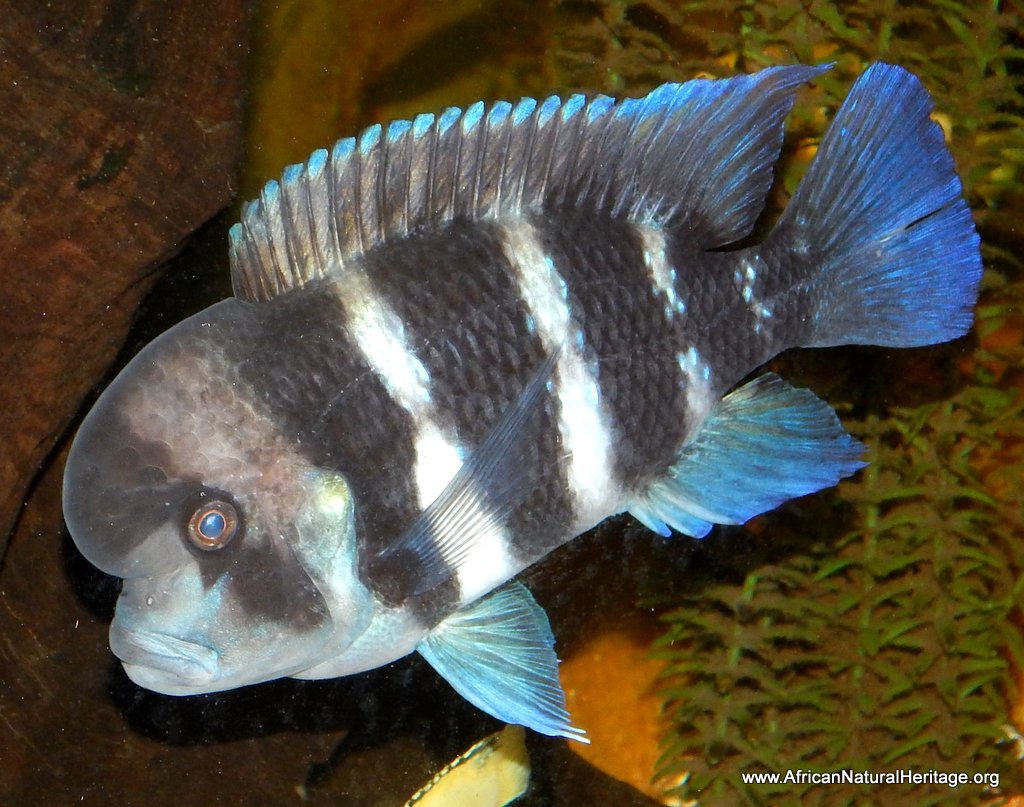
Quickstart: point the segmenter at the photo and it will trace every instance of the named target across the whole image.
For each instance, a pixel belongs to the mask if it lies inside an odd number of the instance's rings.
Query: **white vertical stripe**
[[[412,416],[414,422],[415,478],[419,507],[424,510],[436,499],[463,465],[463,448],[437,422],[431,397],[429,372],[407,345],[404,327],[399,317],[376,292],[364,273],[349,270],[338,282],[340,298],[345,309],[349,329],[362,356],[385,386],[392,399]],[[458,505],[463,511],[460,523],[474,528],[469,547],[455,570],[463,603],[474,600],[508,577],[514,563],[508,553],[509,541],[501,523],[496,521],[484,509],[478,496],[472,493]],[[462,543],[457,535],[450,535],[441,530],[438,535],[453,543]]]
[[[583,335],[570,310],[566,285],[551,257],[544,252],[534,229],[528,222],[519,220],[505,227],[504,236],[506,256],[513,267],[519,292],[526,305],[545,350],[550,353],[560,351],[553,379],[553,391],[559,402],[558,428],[567,454],[568,476],[575,502],[577,522],[590,526],[613,512],[621,493],[611,474],[612,440],[608,417],[601,402],[595,369],[588,366],[582,353]]]
[[[667,257],[667,245],[664,233],[660,228],[643,225],[634,225],[640,237],[643,250],[643,259],[656,293],[665,299],[664,313],[668,320],[685,314],[685,302],[679,298],[675,287],[676,271],[669,263]]]
[[[416,420],[417,433],[415,437],[416,464],[414,473],[420,507],[425,508],[439,496],[447,484],[460,469],[463,461],[461,448],[446,437],[434,421],[424,414]]]
[[[348,271],[339,282],[339,296],[345,309],[349,330],[362,356],[383,384],[394,401],[411,414],[415,425],[415,445],[416,465],[414,473],[420,507],[425,509],[437,496],[462,465],[461,451],[453,439],[444,434],[432,416],[432,408],[429,373],[406,343],[404,327],[399,317],[379,296],[361,271]]]

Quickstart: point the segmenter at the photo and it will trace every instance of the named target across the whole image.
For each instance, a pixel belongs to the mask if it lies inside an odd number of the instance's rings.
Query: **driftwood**
[[[155,281],[160,266],[195,228],[231,200],[243,143],[241,102],[247,53],[248,4],[241,2],[79,0],[72,4],[17,0],[6,4],[0,28],[0,382],[0,558],[26,492],[91,387],[110,364],[123,341],[138,302]]]

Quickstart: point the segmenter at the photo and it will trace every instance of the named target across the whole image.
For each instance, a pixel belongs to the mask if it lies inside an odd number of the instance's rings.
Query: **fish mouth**
[[[220,654],[212,648],[165,633],[126,629],[115,620],[110,627],[110,649],[120,659],[129,678],[142,687],[167,695],[188,695],[211,691],[220,675]]]

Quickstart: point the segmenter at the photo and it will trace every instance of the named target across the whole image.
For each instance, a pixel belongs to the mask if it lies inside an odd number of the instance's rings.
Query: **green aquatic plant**
[[[830,494],[794,504],[751,529],[764,528],[774,546],[724,580],[721,562],[663,605],[666,630],[655,651],[666,662],[665,699],[672,726],[658,772],[680,798],[698,798],[701,804],[774,803],[850,804],[878,799],[888,803],[977,802],[1024,791],[1024,774],[1009,715],[1024,665],[1024,570],[1024,373],[1024,319],[1024,273],[1016,255],[1024,252],[1013,226],[1024,204],[1024,86],[1019,14],[1003,3],[788,0],[671,2],[667,0],[565,0],[555,5],[562,22],[552,53],[558,83],[634,95],[662,81],[751,71],[773,63],[836,61],[836,67],[802,95],[790,121],[787,151],[769,208],[778,209],[795,186],[825,124],[865,64],[876,59],[899,63],[917,73],[933,96],[983,236],[987,271],[978,312],[977,347],[954,368],[950,350],[922,351],[913,403],[888,405],[884,386],[870,381],[843,414],[846,425],[870,446],[871,467]],[[1000,790],[928,784],[823,786],[805,782],[744,784],[742,773],[931,770],[999,773]],[[936,372],[955,380],[929,393]]]

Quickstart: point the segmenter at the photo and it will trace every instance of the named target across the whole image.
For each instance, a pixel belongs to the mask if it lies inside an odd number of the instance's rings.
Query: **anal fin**
[[[862,467],[863,445],[845,432],[832,409],[807,389],[796,389],[771,372],[756,379],[724,397],[693,440],[682,451],[677,462],[628,505],[629,512],[655,532],[667,537],[672,529],[700,539],[716,524],[739,524],[786,501],[828,487]]]
[[[554,641],[546,615],[522,583],[511,582],[449,616],[433,629],[416,649],[457,692],[480,709],[505,722],[523,725],[545,735],[564,737],[587,743],[585,732],[571,725],[558,675],[558,661],[553,648]]]

